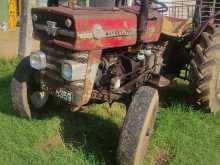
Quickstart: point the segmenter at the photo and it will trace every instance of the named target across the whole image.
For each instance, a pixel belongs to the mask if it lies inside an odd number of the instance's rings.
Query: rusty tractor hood
[[[82,51],[100,49],[121,47],[134,45],[137,41],[137,18],[139,9],[135,8],[89,8],[73,9],[65,7],[51,7],[47,8],[36,8],[32,9],[32,15],[34,31],[34,37],[42,41],[46,42],[74,50]],[[158,19],[150,19],[146,28],[145,37],[144,35],[145,42],[151,42],[158,41],[160,36],[162,24],[162,18],[158,12],[150,9],[149,17]],[[67,19],[72,21],[71,27],[66,27],[65,23]]]

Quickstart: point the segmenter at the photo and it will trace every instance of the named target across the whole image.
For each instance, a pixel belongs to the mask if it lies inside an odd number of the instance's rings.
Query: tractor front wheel
[[[145,86],[140,88],[139,89],[134,96],[131,103],[126,115],[119,143],[118,152],[118,163],[121,165],[140,165],[142,162],[144,158],[149,141],[149,139],[152,133],[154,126],[159,102],[159,98],[157,90],[150,87]]]
[[[40,86],[35,79],[36,73],[37,73],[32,67],[31,69],[29,57],[26,57],[21,61],[17,67],[12,79],[11,84],[11,99],[13,110],[19,113],[19,115],[23,117],[30,118],[32,117],[32,113],[34,110],[38,110],[44,107],[48,101],[48,95],[40,90]]]

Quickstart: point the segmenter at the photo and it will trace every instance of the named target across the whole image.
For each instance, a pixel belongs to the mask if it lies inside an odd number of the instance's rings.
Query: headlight
[[[30,63],[31,67],[37,70],[41,70],[46,68],[46,57],[45,53],[41,51],[36,51],[38,52],[32,52],[30,56]]]
[[[62,66],[62,76],[65,80],[69,81],[73,81],[80,80],[84,79],[84,78],[86,74],[87,64],[77,62],[68,60],[64,60],[66,61],[63,61]]]
[[[62,76],[64,79],[69,81],[72,80],[72,69],[71,65],[70,65],[66,63],[65,62],[62,66]]]

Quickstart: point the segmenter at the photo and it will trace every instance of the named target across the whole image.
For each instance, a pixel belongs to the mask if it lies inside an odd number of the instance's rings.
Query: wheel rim
[[[46,103],[48,99],[48,95],[44,92],[36,91],[31,95],[30,96],[30,100],[29,98],[31,105],[33,105],[35,109],[39,109],[43,107]]]
[[[139,165],[141,163],[145,156],[147,148],[148,147],[150,138],[152,134],[156,119],[156,115],[158,107],[157,96],[155,95],[152,100],[151,103],[151,105],[148,111],[146,120],[145,121],[142,131],[141,135],[140,136],[140,140],[137,148],[137,152],[135,156],[134,165]]]
[[[43,107],[46,103],[48,99],[49,95],[45,93],[47,92],[40,91],[40,87],[39,83],[37,83],[35,76],[35,74],[32,75],[34,76],[31,76],[28,82],[27,89],[27,93],[28,101],[31,107],[31,108],[35,109],[39,109]]]

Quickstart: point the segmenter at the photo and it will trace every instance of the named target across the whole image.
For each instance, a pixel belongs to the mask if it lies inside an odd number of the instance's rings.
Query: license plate
[[[64,100],[66,102],[71,103],[73,99],[73,95],[71,91],[67,89],[58,87],[59,88],[53,87],[49,87],[49,86],[45,81],[41,81],[41,89],[48,92],[53,95],[54,95],[58,98]]]
[[[57,97],[65,101],[70,103],[71,101],[72,103],[72,92],[68,90],[60,88],[61,89],[57,89],[55,93],[56,97]]]

